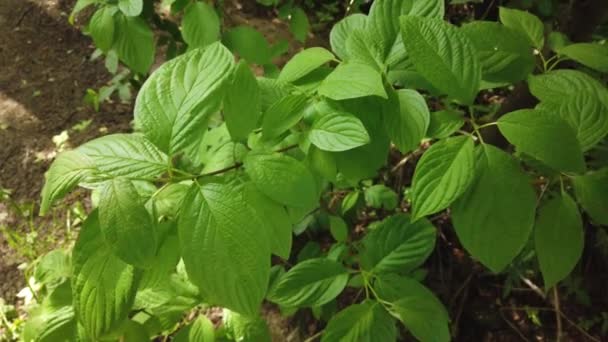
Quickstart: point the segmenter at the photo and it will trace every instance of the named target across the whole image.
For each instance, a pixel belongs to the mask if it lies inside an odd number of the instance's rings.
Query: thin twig
[[[558,291],[557,286],[553,286],[553,297],[556,319],[556,340],[557,342],[561,342],[562,338],[562,323],[561,316],[560,303]]]
[[[529,339],[525,337],[525,335],[520,331],[516,325],[515,325],[506,317],[505,316],[502,310],[500,310],[500,315],[505,322],[512,328],[523,341],[529,342]]]

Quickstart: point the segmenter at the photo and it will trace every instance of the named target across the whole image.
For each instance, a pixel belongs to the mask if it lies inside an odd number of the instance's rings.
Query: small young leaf
[[[384,118],[385,126],[388,133],[392,140],[402,153],[408,153],[418,148],[421,140],[425,137],[430,121],[430,113],[424,97],[414,90],[408,89],[403,89],[396,92],[396,97],[395,110],[389,113]]]
[[[130,180],[122,178],[116,178],[106,182],[101,189],[99,204],[99,218],[100,228],[105,241],[111,248],[115,255],[127,263],[142,268],[149,268],[156,252],[157,240],[154,222],[144,206],[137,191]]]
[[[474,169],[474,145],[472,139],[466,136],[460,136],[446,139],[435,144],[425,152],[416,167],[412,183],[412,216],[414,221],[424,216],[435,213],[446,208],[467,190],[473,179]]]
[[[225,33],[223,37],[223,43],[232,51],[236,53],[241,57],[249,62],[261,65],[265,65],[270,63],[272,58],[271,48],[267,40],[259,31],[247,26],[238,26]]]
[[[345,287],[348,280],[348,271],[339,263],[328,259],[320,258],[306,260],[299,263],[281,277],[274,291],[268,295],[270,300],[281,305],[291,307],[320,306],[330,301],[340,294]]]
[[[236,67],[234,73],[234,78],[226,93],[223,111],[225,122],[232,139],[238,141],[245,140],[248,136],[257,126],[260,118],[261,94],[257,81],[250,68],[245,61],[241,61]]]
[[[310,48],[298,53],[289,60],[282,70],[278,78],[279,81],[286,82],[293,82],[300,79],[335,58],[333,54],[324,48],[318,47]]]
[[[140,15],[143,9],[143,0],[118,0],[118,6],[121,12],[125,15],[131,17],[135,17]]]
[[[145,21],[139,17],[128,17],[121,15],[117,15],[116,22],[116,39],[114,46],[120,60],[128,66],[132,70],[140,74],[146,74],[154,61],[155,53],[154,37],[153,33]]]
[[[323,81],[318,89],[319,94],[334,100],[342,100],[375,95],[383,98],[387,98],[386,92],[383,86],[382,79],[380,73],[368,65],[356,63],[342,63]]]
[[[224,318],[225,326],[234,341],[270,342],[271,342],[271,338],[269,328],[265,320],[259,316],[247,316],[241,315],[235,312],[224,310]],[[207,342],[207,340],[190,340],[195,341]],[[214,341],[210,340],[208,341],[212,342]]]
[[[436,88],[449,96],[466,104],[472,103],[480,87],[481,69],[476,50],[466,35],[455,27],[440,19],[434,19],[409,16],[402,16],[401,21],[402,36],[408,39],[403,39],[403,43],[410,59],[418,72]]]
[[[520,32],[526,36],[532,46],[540,50],[544,47],[544,25],[538,17],[525,11],[515,9],[511,9],[504,7],[500,7],[499,12],[500,21],[507,27],[511,28]]]
[[[317,188],[314,177],[304,164],[294,158],[278,153],[267,154],[261,153],[249,153],[244,162],[246,171],[254,183],[260,191],[272,199],[278,202],[289,206],[298,207],[308,207],[315,204],[318,200]]]
[[[545,289],[549,289],[566,277],[576,265],[582,254],[584,241],[583,224],[576,202],[566,193],[565,193],[550,200],[540,207],[535,227],[534,243],[545,285]]]
[[[564,55],[590,68],[597,70],[601,72],[608,73],[608,45],[604,44],[590,43],[578,43],[569,45],[559,48],[556,52],[561,55]]]
[[[134,267],[125,263],[113,254],[101,235],[97,212],[95,211],[89,215],[82,228],[72,253],[73,276],[72,280],[73,304],[77,319],[88,336],[97,340],[104,336],[116,331],[128,318],[135,296],[139,279],[139,274]]]
[[[608,225],[608,168],[605,168],[598,171],[588,173],[584,175],[573,177],[573,184],[577,200],[593,220],[599,224]]]
[[[407,273],[419,267],[428,257],[435,247],[436,229],[428,220],[422,219],[412,223],[408,214],[398,214],[390,217],[381,222],[379,226],[366,235],[363,241],[363,250],[361,254],[361,264],[363,269],[376,274],[396,272]]]
[[[352,305],[341,311],[330,320],[321,338],[321,342],[332,342],[336,341],[351,342],[394,342],[397,338],[397,333],[394,320],[381,304],[373,300],[367,300],[359,304]]]
[[[297,7],[292,11],[289,26],[291,31],[294,36],[299,42],[304,43],[308,35],[310,28],[310,24],[306,12],[299,7]]]
[[[306,96],[302,94],[290,95],[284,97],[274,104],[264,113],[263,118],[262,127],[263,137],[268,140],[279,136],[286,131],[299,122],[304,114],[304,109],[306,108],[308,100]]]
[[[348,237],[348,228],[346,224],[343,219],[337,216],[329,216],[330,226],[330,231],[333,237],[336,241],[341,242],[345,241]]]
[[[525,109],[509,113],[501,117],[498,121],[498,126],[501,132],[509,142],[516,146],[518,150],[538,159],[556,170],[580,173],[586,170],[582,152],[573,129],[566,121],[553,115],[536,110]]]
[[[111,49],[114,41],[115,22],[113,17],[115,10],[109,6],[104,6],[96,11],[91,18],[87,27],[87,30],[94,42],[96,47],[104,52],[106,52]]]
[[[313,123],[309,136],[310,141],[321,150],[335,152],[346,151],[369,143],[370,138],[365,128],[359,119],[352,115],[347,113],[342,113],[334,112],[323,115]]]
[[[383,61],[389,53],[399,34],[399,20],[400,16],[407,13],[411,10],[413,1],[393,0],[382,0],[373,2],[370,10],[365,29],[370,32],[370,36],[374,39],[373,44],[377,46],[381,58]]]
[[[343,19],[334,25],[330,33],[330,42],[333,52],[339,57],[344,60],[348,60],[348,52],[346,46],[347,40],[351,33],[357,29],[362,29],[365,27],[367,16],[360,14],[353,14]]]
[[[206,3],[202,2],[194,2],[185,8],[184,16],[182,22],[182,28],[181,32],[184,40],[190,48],[204,47],[218,40],[220,36],[220,20],[214,8]]]
[[[212,322],[205,316],[201,314],[196,319],[194,322],[178,331],[173,340],[173,341],[178,342],[211,342],[215,341],[215,330]],[[237,315],[236,313],[233,315]]]
[[[430,119],[429,126],[427,132],[427,137],[437,139],[441,139],[446,138],[450,136],[461,128],[465,123],[465,122],[460,112],[455,111],[445,110],[430,113]]]
[[[398,195],[390,188],[382,184],[377,184],[365,189],[364,193],[365,201],[368,206],[379,209],[383,208],[386,210],[393,210],[397,207],[398,203]]]
[[[477,160],[477,168],[474,182],[468,191],[451,206],[451,211],[454,227],[461,243],[471,255],[493,271],[500,272],[517,256],[529,239],[533,227],[536,203],[536,195],[528,177],[521,168],[518,162],[509,155],[495,147],[488,145],[484,145],[477,150],[481,154]]]

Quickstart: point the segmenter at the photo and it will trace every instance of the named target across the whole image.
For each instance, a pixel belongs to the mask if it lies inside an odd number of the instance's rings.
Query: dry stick
[[[527,342],[529,342],[529,339],[525,337],[525,335],[518,329],[516,325],[515,325],[504,315],[503,310],[500,310],[500,315],[503,320],[516,332],[521,339]]]
[[[553,289],[555,314],[556,316],[556,340],[557,342],[561,342],[562,338],[562,327],[560,304],[559,296],[557,286],[554,286]]]

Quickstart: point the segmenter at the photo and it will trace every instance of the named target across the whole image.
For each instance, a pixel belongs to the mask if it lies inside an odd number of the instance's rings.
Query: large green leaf
[[[598,81],[592,77],[580,71],[563,69],[552,71],[544,74],[531,76],[528,81],[531,93],[536,97],[543,102],[560,103],[566,98],[570,98],[577,93],[584,93],[598,100],[608,107],[608,89]],[[576,89],[578,92],[572,92],[572,89]]]
[[[116,332],[127,319],[134,300],[139,279],[139,274],[134,267],[125,263],[113,254],[110,247],[105,243],[100,230],[97,212],[95,211],[89,215],[82,228],[72,253],[73,276],[72,280],[73,304],[77,319],[88,336],[96,340],[102,337]]]
[[[267,342],[271,342],[271,337],[268,325],[262,316],[244,316],[237,313],[226,310],[224,310],[224,324],[229,336],[235,341]]]
[[[408,14],[416,16],[434,18],[443,19],[445,12],[445,1],[441,0],[413,0],[413,4],[412,8]]]
[[[525,174],[516,160],[506,153],[490,145],[484,145],[478,148],[479,153],[475,175],[475,181],[467,192],[452,205],[451,211],[454,227],[461,243],[471,255],[493,271],[500,272],[517,256],[527,242],[534,223],[536,196],[529,177]]]
[[[349,150],[369,143],[370,138],[365,128],[360,120],[351,114],[346,113],[332,112],[324,115],[319,118],[313,123],[309,136],[310,141],[316,146],[322,150],[336,152]]]
[[[114,41],[114,36],[115,26],[114,17],[115,9],[110,6],[104,6],[96,11],[91,18],[87,27],[87,31],[91,36],[97,48],[105,52],[111,49]]]
[[[465,136],[460,136],[446,139],[435,144],[425,152],[416,167],[412,183],[412,215],[414,220],[437,212],[446,208],[467,190],[473,179],[474,169],[474,144],[472,138]]]
[[[430,138],[441,139],[446,138],[450,136],[457,131],[463,126],[465,122],[461,114],[457,111],[445,110],[441,110],[430,114],[430,120],[426,135]]]
[[[320,47],[313,47],[300,52],[292,57],[283,68],[278,78],[279,81],[288,82],[293,82],[300,79],[325,64],[335,59],[334,55],[329,51]]]
[[[260,227],[263,223],[258,220],[251,206],[243,198],[242,190],[234,184],[210,183],[202,185],[194,183],[184,201],[178,222],[178,230],[183,259],[190,279],[198,287],[203,298],[211,304],[216,304],[246,315],[256,315],[266,292],[269,277],[270,263],[270,247],[265,234],[259,234]]]
[[[403,89],[394,93],[395,99],[390,100],[395,102],[393,105],[395,110],[387,113],[384,117],[384,121],[386,129],[391,139],[402,153],[408,153],[418,148],[422,139],[425,137],[430,121],[430,113],[424,97],[414,90],[407,89]]]
[[[261,33],[253,28],[248,26],[238,26],[226,32],[223,37],[223,43],[232,51],[236,53],[241,57],[251,63],[262,65],[269,64],[272,58],[271,49],[269,43]]]
[[[244,199],[253,207],[261,222],[264,222],[262,229],[267,229],[268,237],[270,244],[271,252],[285,259],[288,259],[291,251],[292,241],[292,227],[290,219],[285,208],[262,193],[252,184],[245,185]]]
[[[383,86],[382,77],[380,73],[368,65],[357,63],[342,63],[323,81],[318,89],[319,94],[335,100],[341,100],[369,96],[378,96],[383,98],[387,98],[386,92]]]
[[[394,320],[381,304],[373,300],[367,300],[359,304],[352,305],[341,311],[330,320],[322,336],[321,342],[332,342],[336,341],[349,342],[393,342],[397,339],[397,334]]]
[[[248,137],[249,133],[257,127],[261,115],[261,92],[256,79],[250,68],[245,61],[241,61],[237,66],[234,73],[234,78],[225,96],[223,112],[227,128],[232,138],[237,141],[244,140]]]
[[[546,202],[540,209],[535,227],[534,243],[546,289],[549,289],[567,276],[576,265],[582,254],[584,241],[583,224],[576,202],[566,193],[562,193]]]
[[[289,156],[278,153],[249,153],[244,162],[246,171],[254,183],[260,191],[272,199],[283,204],[294,207],[309,207],[318,201],[318,195],[314,178],[312,174],[303,163]]]
[[[284,306],[291,307],[318,306],[322,305],[330,301],[340,294],[345,287],[348,280],[348,273],[346,268],[338,262],[323,258],[311,259],[299,263],[291,269],[279,279],[274,291],[268,295],[269,300]]]
[[[124,15],[132,17],[139,16],[141,13],[143,9],[143,0],[118,0],[118,6],[120,10]]]
[[[540,19],[534,15],[522,10],[512,9],[504,7],[500,7],[499,12],[500,21],[507,27],[514,29],[525,35],[531,45],[540,50],[544,47],[544,26]]]
[[[608,73],[608,45],[604,44],[590,43],[578,43],[565,46],[556,50],[559,55],[564,55],[588,67],[592,68],[601,72]]]
[[[40,207],[40,216],[47,213],[54,201],[62,198],[70,191],[89,176],[95,172],[95,166],[91,159],[85,155],[77,151],[69,151],[59,154],[49,169],[45,174],[45,183],[42,192],[42,197]]]
[[[422,219],[412,223],[409,215],[403,214],[397,214],[386,219],[363,239],[363,250],[361,254],[361,264],[362,268],[374,273],[389,273],[394,272],[403,273],[410,272],[422,264],[434,249],[436,236],[436,230],[432,224],[426,219]]]
[[[117,256],[124,261],[140,268],[149,268],[156,252],[157,240],[154,222],[145,208],[143,203],[132,182],[124,178],[116,178],[106,182],[101,189],[99,200],[99,221],[102,234],[106,242]]]
[[[370,36],[374,39],[373,44],[376,45],[383,61],[390,51],[399,34],[399,19],[400,15],[408,13],[412,9],[413,1],[395,0],[380,0],[372,3],[366,25],[365,29],[370,32]]]
[[[447,311],[443,305],[431,291],[413,279],[390,274],[379,278],[376,282],[374,287],[380,298],[391,303],[390,310],[391,314],[398,318],[417,339],[421,341],[434,341],[441,342],[450,340],[450,332],[448,327],[449,317]]]
[[[295,95],[288,95],[279,100],[268,108],[263,117],[262,127],[263,137],[267,139],[276,138],[299,122],[303,115],[308,101],[306,96],[302,94]]]
[[[117,15],[116,21],[116,36],[114,46],[120,60],[124,63],[131,69],[136,72],[142,74],[146,74],[150,68],[154,60],[155,55],[154,34],[143,19],[139,17],[128,17],[121,15]]]
[[[228,80],[234,63],[232,54],[219,43],[215,43],[205,48],[193,50],[166,63],[157,70],[144,84],[136,100],[134,113],[136,127],[143,131],[150,140],[163,151],[172,155],[190,147],[199,145],[210,116],[218,111],[223,99],[224,87]]]
[[[330,33],[330,42],[333,52],[339,57],[344,60],[348,60],[348,52],[346,46],[348,38],[353,31],[357,29],[363,29],[366,24],[367,17],[362,14],[353,14],[343,19],[334,25]]]
[[[594,221],[600,224],[608,225],[608,168],[605,168],[598,171],[588,173],[584,175],[573,177],[573,183],[576,197],[580,204]]]
[[[215,342],[215,330],[212,322],[205,316],[201,314],[194,321],[194,322],[183,328],[176,334],[173,341],[178,342]]]
[[[541,111],[529,109],[523,109],[503,115],[498,121],[498,126],[501,132],[509,142],[517,147],[518,151],[525,153],[543,162],[556,170],[581,173],[585,170],[585,165],[582,152],[574,130],[566,121],[554,115],[548,114]]]
[[[195,2],[186,7],[184,12],[184,16],[182,20],[182,28],[181,32],[184,40],[190,48],[204,47],[220,39],[220,20],[214,8],[206,3],[202,2]]]
[[[518,31],[494,22],[477,21],[464,25],[461,29],[469,38],[477,51],[479,59],[481,63],[483,79],[489,82],[507,82],[512,83],[523,80],[533,71],[535,64],[535,58],[526,36],[522,34]]]
[[[143,136],[135,134],[112,134],[92,140],[77,148],[77,151],[86,156],[95,166],[98,171],[113,177],[140,178],[147,178],[152,179],[163,174],[168,168],[168,157]]]
[[[310,23],[308,17],[303,9],[299,7],[295,7],[290,15],[290,20],[289,24],[290,30],[295,38],[300,42],[303,43],[305,42],[309,32],[310,27]]]
[[[405,49],[416,70],[437,89],[455,99],[467,104],[472,103],[480,87],[481,69],[476,50],[466,35],[455,27],[440,19],[435,19],[410,16],[402,16],[401,21],[401,27]]]
[[[347,61],[350,63],[355,63],[364,64],[372,67],[381,73],[385,69],[384,62],[384,58],[382,54],[381,47],[378,46],[378,42],[370,31],[364,28],[352,30],[349,35],[346,42],[346,49],[349,57]]]

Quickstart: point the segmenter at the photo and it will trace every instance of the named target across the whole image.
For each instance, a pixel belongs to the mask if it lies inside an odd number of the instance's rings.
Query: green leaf
[[[374,39],[373,43],[380,54],[381,59],[384,60],[390,51],[399,34],[399,19],[400,15],[408,13],[412,6],[413,1],[393,0],[382,0],[373,2],[370,10],[365,29],[369,32],[370,36]]]
[[[224,320],[226,328],[232,340],[237,341],[266,342],[271,342],[271,337],[268,325],[264,319],[258,316],[250,317],[241,315],[237,313],[226,310],[224,310]]]
[[[601,72],[608,73],[608,47],[606,44],[588,43],[578,43],[565,46],[556,50],[557,53],[568,57],[590,68],[597,70]]]
[[[153,178],[161,175],[168,170],[168,159],[166,155],[157,148],[143,136],[135,134],[112,134],[92,140],[77,148],[77,151],[86,156],[95,166],[99,172],[107,174],[113,177],[140,178]]]
[[[445,1],[441,0],[414,0],[412,8],[408,14],[415,16],[433,18],[443,19],[445,14]]]
[[[174,339],[175,342],[215,342],[215,330],[212,322],[204,315],[200,314],[193,323],[181,329],[176,335]]]
[[[337,173],[337,167],[334,154],[330,152],[324,151],[313,146],[308,150],[307,160],[310,168],[318,174],[328,180],[333,181],[336,179]]]
[[[381,304],[373,300],[365,300],[363,303],[352,305],[341,311],[330,320],[322,335],[321,342],[328,342],[339,341],[348,342],[392,342],[397,340],[397,333],[394,320]]]
[[[436,229],[428,220],[422,219],[415,222],[411,222],[410,216],[405,214],[396,214],[382,221],[377,227],[363,238],[363,250],[361,254],[361,264],[362,268],[375,274],[396,272],[401,273],[411,272],[423,263],[434,249],[436,237]]]
[[[515,30],[495,22],[477,21],[464,25],[461,29],[470,39],[478,53],[478,57],[481,63],[483,79],[489,82],[505,82],[514,83],[526,79],[531,73],[535,66],[535,57],[526,36]]]
[[[452,218],[455,230],[461,243],[473,257],[495,272],[500,272],[516,257],[528,241],[534,222],[536,202],[536,195],[530,179],[524,172],[517,161],[504,152],[490,145],[484,145],[478,149],[480,155],[477,161],[477,169],[475,173],[475,181],[467,192],[452,205],[451,210]]]
[[[289,307],[294,307],[317,306],[322,305],[330,301],[339,295],[345,287],[348,280],[348,271],[338,262],[323,258],[311,259],[299,263],[281,277],[274,291],[270,293],[268,299],[278,304]]]
[[[588,173],[584,175],[578,176],[572,178],[576,197],[580,204],[593,220],[599,224],[608,225],[608,168],[605,168],[598,171]]]
[[[292,57],[283,68],[278,78],[279,81],[286,82],[293,82],[300,79],[325,64],[335,59],[334,55],[329,51],[320,47],[314,47],[302,51]]]
[[[443,305],[435,296],[431,291],[413,279],[390,274],[379,278],[374,287],[379,296],[384,300],[391,302],[391,314],[398,318],[417,339],[421,341],[450,341],[450,332],[448,327],[449,317],[447,311]]]
[[[366,24],[367,17],[362,14],[354,14],[344,18],[335,25],[333,27],[330,33],[330,42],[333,52],[339,57],[344,60],[348,60],[349,55],[346,46],[347,40],[351,33],[358,29],[363,29]]]
[[[300,42],[303,43],[306,41],[307,36],[310,29],[310,24],[306,12],[299,7],[295,7],[289,16],[291,16],[289,24],[290,30],[295,38]]]
[[[192,146],[199,148],[202,136],[201,132],[206,131],[209,117],[218,111],[222,102],[225,87],[234,64],[233,57],[228,50],[217,42],[203,49],[197,49],[175,58],[164,64],[144,83],[135,103],[135,125],[158,147],[163,151],[172,155]]]
[[[449,96],[466,104],[472,103],[480,87],[481,69],[480,63],[473,45],[466,35],[455,27],[442,20],[409,16],[403,16],[401,20],[402,35],[409,39],[404,39],[403,43],[408,54],[417,71],[436,88]]]
[[[474,144],[472,138],[465,136],[459,136],[440,141],[432,146],[423,155],[416,167],[412,183],[412,214],[413,220],[438,212],[446,208],[467,190],[473,179],[474,169]]]
[[[82,181],[95,172],[95,166],[92,160],[85,155],[77,151],[68,151],[60,154],[55,160],[45,174],[45,183],[42,192],[42,197],[40,207],[40,215],[45,215],[55,201],[62,198]]]
[[[106,182],[101,189],[99,204],[99,221],[102,234],[106,242],[112,249],[115,255],[127,263],[142,268],[149,268],[156,252],[157,239],[154,223],[144,206],[140,197],[131,181],[123,178],[116,178]]]
[[[249,153],[244,162],[246,171],[259,190],[267,196],[276,201],[283,204],[294,207],[308,207],[318,202],[318,197],[316,184],[313,176],[303,163],[289,156],[278,153]]]
[[[351,114],[346,113],[332,112],[324,115],[319,118],[313,123],[309,136],[310,141],[321,150],[335,152],[346,151],[369,143],[370,138],[365,128],[360,120]]]
[[[498,121],[498,126],[501,132],[509,142],[517,147],[518,151],[523,152],[543,162],[556,170],[561,171],[581,173],[585,170],[583,155],[574,130],[567,122],[553,115],[530,109],[525,109],[509,113],[501,117]]]
[[[135,17],[140,15],[143,9],[143,0],[118,0],[118,6],[121,12],[125,15],[131,17]]]
[[[350,63],[357,63],[371,66],[378,71],[381,72],[386,68],[384,65],[384,58],[382,55],[381,47],[377,46],[377,40],[374,40],[373,33],[364,28],[352,30],[349,35],[346,42],[346,48],[348,55],[347,61]]]
[[[261,114],[260,110],[261,106],[261,93],[256,79],[250,68],[245,61],[241,61],[236,67],[233,80],[226,94],[224,101],[223,113],[227,128],[233,140],[239,141],[244,140],[248,137],[249,133],[257,127]]]
[[[456,111],[442,110],[430,114],[430,120],[428,129],[426,134],[429,138],[440,139],[446,138],[450,136],[457,131],[463,126],[465,122],[460,113]]]
[[[234,185],[217,183],[209,183],[201,186],[195,183],[184,200],[178,223],[178,230],[182,255],[190,280],[197,286],[206,302],[222,306],[243,314],[252,316],[257,314],[265,294],[268,283],[270,266],[270,247],[265,234],[258,234],[261,224],[254,213],[254,209],[243,198],[241,190]]]
[[[236,53],[241,57],[251,63],[262,65],[269,64],[272,58],[271,48],[267,40],[259,31],[247,26],[240,26],[233,28],[224,34],[223,39],[224,44],[232,51]]]
[[[386,92],[383,86],[381,74],[371,67],[363,64],[355,63],[342,63],[323,81],[318,89],[319,94],[335,100],[342,100],[375,95],[383,98],[387,98]]]
[[[206,3],[202,2],[195,2],[186,7],[184,12],[184,16],[182,20],[182,29],[181,31],[184,41],[188,44],[189,48],[204,47],[219,40],[220,36],[220,20],[214,8]]]
[[[113,254],[109,246],[105,244],[100,231],[97,212],[95,211],[89,215],[82,228],[72,253],[73,267],[73,275],[72,282],[74,309],[78,321],[82,326],[87,335],[96,340],[114,332],[126,321],[135,297],[139,275],[134,267],[125,263]]]
[[[55,308],[45,303],[43,305],[28,312],[28,318],[23,327],[23,331],[21,337],[22,341],[51,342],[69,342],[75,339],[76,324],[74,317],[74,310],[71,305]]]
[[[154,61],[155,53],[154,34],[143,19],[139,17],[127,17],[120,15],[116,19],[116,39],[114,46],[120,60],[128,66],[132,70],[141,74],[146,74]]]
[[[604,104],[608,108],[608,89],[599,82],[590,76],[582,72],[575,70],[557,70],[544,74],[531,76],[528,81],[531,93],[536,97],[543,102],[547,102],[560,104],[565,98],[570,98],[577,93],[584,93],[595,98]],[[571,89],[578,89],[574,94]]]
[[[507,27],[511,28],[518,31],[526,36],[532,46],[540,50],[544,47],[544,25],[538,17],[525,11],[515,9],[511,9],[504,7],[500,7],[499,12],[500,21]]]
[[[281,82],[275,79],[268,78],[262,77],[257,78],[261,94],[261,108],[262,112],[267,111],[272,105],[276,103],[283,98],[293,93],[296,88],[292,85],[288,83]]]
[[[276,138],[299,122],[304,114],[304,109],[306,108],[308,100],[306,96],[302,94],[295,95],[288,95],[272,105],[263,115],[262,127],[263,137],[268,140],[271,139]]]
[[[249,184],[245,186],[244,195],[244,200],[252,206],[261,222],[264,222],[264,229],[268,230],[268,239],[270,243],[270,248],[272,253],[284,259],[288,259],[291,251],[292,241],[292,227],[290,219],[285,208],[262,193],[253,184]]]
[[[124,332],[121,338],[125,341],[140,342],[149,342],[150,336],[149,338],[148,332],[143,324],[138,323],[132,320],[126,322],[124,328],[123,326]]]
[[[417,149],[425,136],[430,122],[430,113],[424,97],[414,90],[406,89],[395,91],[396,102],[394,106],[395,110],[384,116],[384,121],[386,129],[391,139],[401,152],[405,154]]]
[[[397,207],[399,199],[397,194],[390,188],[382,184],[377,184],[365,189],[364,193],[365,201],[368,206],[379,209],[383,208],[387,210],[393,210]]]
[[[583,151],[589,150],[599,143],[608,133],[608,107],[604,106],[600,100],[592,94],[584,92],[575,92],[568,97],[562,98],[560,102],[542,102],[535,108],[550,114],[557,115],[566,121],[569,125],[575,129],[577,138]]]
[[[89,6],[100,2],[100,0],[77,0],[68,18],[68,23],[69,21],[70,25],[74,25],[76,15]]]
[[[584,242],[583,223],[576,203],[566,192],[546,202],[539,210],[538,217],[535,226],[534,243],[544,281],[545,289],[549,289],[562,280],[567,277],[582,256]]]
[[[337,216],[329,216],[330,227],[330,231],[332,236],[335,240],[339,242],[345,242],[348,238],[348,228],[345,221],[341,217]]]
[[[105,52],[111,49],[114,42],[114,38],[115,24],[113,16],[116,10],[109,6],[104,6],[96,11],[91,18],[87,27],[87,30],[94,42],[96,47]]]

